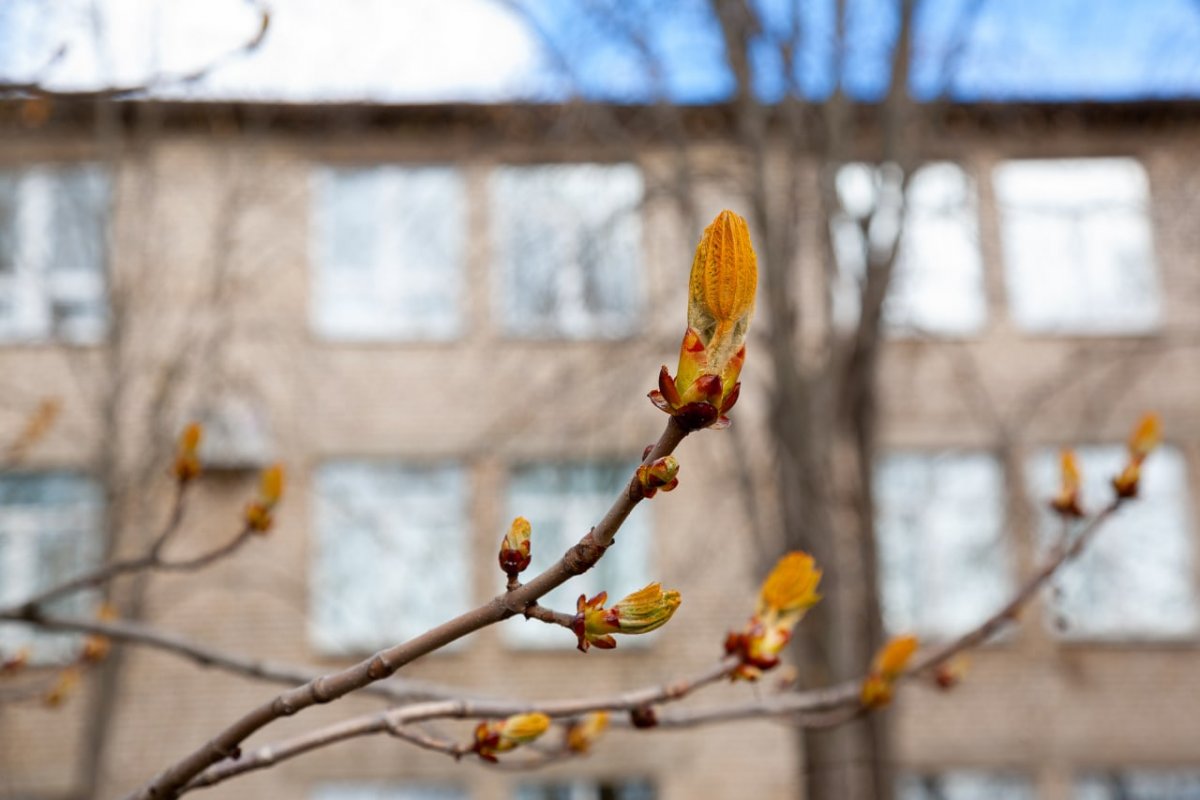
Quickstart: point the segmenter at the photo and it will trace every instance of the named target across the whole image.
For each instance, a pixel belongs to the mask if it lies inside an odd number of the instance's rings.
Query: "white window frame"
[[[96,564],[101,550],[102,504],[100,486],[84,475],[72,472],[22,472],[0,476],[0,606],[18,603],[55,584],[75,577]],[[11,623],[0,623],[0,654],[11,655],[22,648],[29,647],[32,663],[44,664],[72,660],[78,647],[78,635],[38,631],[29,626]],[[67,491],[71,496],[66,502],[48,502],[41,500],[22,505],[7,502],[8,489],[4,484],[9,481],[47,481],[66,481]],[[47,574],[41,556],[46,537],[61,537],[67,540],[71,563],[59,573]],[[95,591],[83,591],[50,604],[50,609],[69,616],[88,616],[97,599]]]
[[[1117,515],[1108,520],[1080,556],[1064,566],[1054,580],[1060,589],[1046,601],[1047,627],[1066,640],[1101,641],[1188,640],[1200,633],[1200,601],[1194,568],[1196,553],[1189,503],[1187,466],[1182,452],[1168,444],[1158,448],[1142,467],[1139,498],[1126,504]],[[1062,521],[1046,506],[1058,483],[1059,451],[1046,447],[1032,455],[1027,470],[1030,495],[1038,507],[1040,551],[1044,554],[1061,539]],[[1083,500],[1086,510],[1097,511],[1112,498],[1111,479],[1118,474],[1127,457],[1124,445],[1117,444],[1075,448],[1083,476]],[[1171,614],[1159,613],[1145,604],[1147,591],[1169,591],[1168,602],[1174,606]],[[1161,569],[1169,569],[1170,587],[1163,584]],[[1095,575],[1096,564],[1116,564]],[[1153,547],[1139,546],[1138,542],[1153,543]]]
[[[1149,180],[1140,162],[1132,158],[1080,158],[1066,159],[1010,160],[994,167],[993,186],[998,210],[1010,317],[1019,329],[1038,334],[1063,335],[1132,335],[1154,332],[1161,326],[1161,301],[1151,222]]]
[[[601,461],[537,462],[514,465],[510,471],[507,494],[507,521],[522,515],[532,523],[532,561],[527,573],[536,574],[552,565],[565,551],[600,521],[616,494],[627,484],[636,467],[636,463],[608,460]],[[573,614],[579,594],[590,596],[607,590],[610,605],[651,582],[652,524],[644,504],[638,506],[621,527],[620,546],[611,548],[593,569],[549,593],[540,602],[548,607]],[[513,648],[543,650],[572,649],[578,644],[575,636],[564,628],[518,617],[506,622],[502,628],[505,640]],[[655,634],[618,637],[618,649],[648,646]],[[583,483],[589,487],[586,491],[572,492],[570,483]],[[605,484],[602,478],[612,476],[611,484]]]
[[[961,634],[985,619],[1007,600],[1015,585],[1013,556],[1006,532],[1006,493],[1002,466],[993,453],[982,451],[932,451],[898,450],[880,455],[874,468],[876,524],[880,588],[886,628],[893,634],[912,632],[932,640],[946,640]],[[955,497],[940,483],[948,477],[966,474],[979,485],[967,487],[982,494],[978,497]],[[910,486],[889,484],[904,477],[902,470],[922,470]],[[983,565],[987,572],[978,575],[964,572],[964,559]],[[968,540],[967,532],[979,531]],[[978,528],[965,525],[966,518]],[[893,508],[898,502],[900,518]]]
[[[107,228],[111,188],[107,171],[95,163],[39,165],[17,170],[0,170],[0,192],[6,183],[12,187],[13,222],[12,270],[8,275],[0,269],[0,342],[38,342],[56,340],[81,344],[100,343],[107,330]],[[66,228],[68,235],[83,236],[88,234],[58,220],[55,190],[71,189],[71,199],[83,197],[79,202],[88,202],[82,193],[96,192],[95,223],[103,240],[86,244],[95,248],[96,263],[69,265],[54,262],[55,242]],[[83,308],[86,313],[77,319],[56,319],[56,310],[70,305]],[[94,210],[84,207],[85,215]]]
[[[496,286],[494,305],[500,328],[506,335],[518,338],[545,339],[620,339],[636,332],[643,302],[641,207],[644,189],[641,170],[636,164],[565,163],[497,166],[490,180],[493,255]],[[523,306],[518,294],[529,289],[520,285],[519,270],[537,268],[537,261],[523,257],[520,248],[535,246],[540,250],[557,258],[534,283],[545,293],[546,308],[542,313]],[[587,297],[588,282],[606,282],[613,308],[589,308]],[[603,263],[597,275],[590,275],[583,261],[589,234],[591,244],[602,248]]]
[[[458,167],[443,164],[324,165],[313,169],[311,184],[314,199],[311,231],[312,275],[311,322],[318,336],[331,341],[367,342],[380,341],[447,341],[463,334],[463,300],[466,266],[467,198],[466,180]],[[353,264],[348,255],[337,251],[346,233],[338,219],[349,212],[337,208],[355,183],[368,195],[371,217],[363,221],[355,220],[358,235],[368,238],[369,263]],[[437,242],[431,263],[423,263],[416,240]],[[392,212],[403,217],[416,205],[421,216],[415,224],[388,217]]]
[[[962,164],[946,161],[925,163],[910,175],[902,204],[898,193],[902,176],[897,168],[857,162],[841,165],[835,178],[841,208],[829,220],[838,270],[833,292],[833,319],[838,326],[848,328],[859,323],[861,286],[865,278],[864,248],[868,245],[877,249],[891,242],[901,221],[898,213],[884,213],[890,208],[897,212],[903,210],[904,220],[884,309],[885,331],[892,336],[928,335],[946,337],[961,337],[979,334],[987,324],[988,308],[986,282],[979,237],[978,191],[975,180]],[[877,208],[881,211],[868,230],[865,243],[861,225]]]
[[[469,480],[465,469],[457,463],[422,464],[347,459],[325,462],[314,474],[314,542],[312,550],[309,638],[317,652],[330,655],[355,655],[372,652],[411,638],[469,609],[473,603],[467,548],[469,537]],[[404,495],[406,485],[424,481],[430,493]],[[367,599],[340,599],[338,594],[348,588],[366,593]],[[347,612],[355,625],[347,624]]]

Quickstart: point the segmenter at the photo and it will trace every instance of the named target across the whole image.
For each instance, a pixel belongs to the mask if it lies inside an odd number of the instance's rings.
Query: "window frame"
[[[644,327],[648,286],[644,280],[645,238],[644,210],[646,193],[645,171],[637,161],[557,161],[504,163],[494,166],[488,178],[489,236],[491,251],[492,299],[491,306],[498,336],[510,340],[539,342],[622,341],[638,335]],[[508,184],[529,179],[547,181],[547,175],[558,173],[557,187],[563,195],[574,191],[568,187],[572,171],[626,175],[630,185],[615,188],[616,200],[606,210],[610,219],[618,219],[617,243],[607,242],[610,247],[626,247],[630,266],[620,282],[628,292],[627,302],[620,310],[594,312],[580,305],[583,295],[563,284],[587,285],[588,272],[574,260],[554,268],[555,284],[547,320],[514,326],[513,318],[522,315],[532,318],[532,313],[514,309],[512,299],[515,263],[525,263],[509,254],[511,242],[502,236],[516,230],[519,223],[536,225],[544,221],[526,213],[526,203],[508,203],[503,195]],[[595,208],[599,194],[571,199],[584,208]],[[628,205],[622,206],[621,191],[629,191]],[[581,222],[572,231],[572,235],[589,225]],[[508,211],[518,206],[522,211]],[[561,209],[563,201],[554,205]]]
[[[469,262],[470,185],[462,165],[450,161],[381,161],[373,162],[323,162],[312,165],[309,175],[309,237],[308,252],[310,287],[308,326],[319,341],[335,344],[435,344],[461,340],[468,333],[467,293]],[[341,180],[368,179],[370,190],[399,205],[405,197],[405,183],[434,180],[445,179],[445,228],[446,263],[420,266],[402,264],[404,236],[396,228],[376,225],[370,245],[375,252],[373,263],[354,266],[329,257],[338,237],[336,221],[330,211]],[[396,284],[406,270],[419,274],[430,284],[438,283],[431,275],[436,270],[444,273],[445,288],[436,295],[447,304],[446,317],[406,321],[411,311],[407,304],[422,306],[419,292],[411,296]],[[338,275],[348,269],[362,271],[362,275]],[[348,316],[357,318],[353,325],[346,322]],[[390,242],[391,253],[382,252]]]
[[[468,465],[460,460],[429,461],[397,458],[368,458],[348,457],[324,459],[314,470],[312,481],[312,538],[308,568],[309,577],[307,635],[309,647],[322,657],[339,658],[366,655],[418,635],[473,606],[471,498],[472,482]],[[403,507],[412,497],[389,495],[390,502],[378,504],[371,509],[370,526],[384,537],[372,545],[364,562],[344,566],[327,557],[330,552],[348,553],[347,530],[353,521],[343,516],[349,509],[334,508],[330,484],[356,481],[364,475],[371,476],[368,483],[352,488],[351,492],[369,495],[393,481],[403,482],[422,474],[451,488],[448,498],[420,497],[415,502],[429,504],[442,519],[435,521],[439,536],[413,539],[427,546],[435,539],[440,558],[453,576],[446,579],[442,595],[428,599],[421,589],[411,589],[430,603],[429,617],[407,625],[395,604],[388,606],[398,614],[392,620],[369,619],[371,641],[362,631],[349,633],[328,610],[330,584],[339,578],[338,572],[359,573],[367,566],[387,571],[392,577],[403,572],[404,564],[425,565],[433,562],[424,555],[413,556],[405,547],[404,537],[420,531],[415,527],[403,529],[388,521],[409,518]],[[438,651],[447,654],[463,649],[461,641]],[[343,608],[359,611],[352,601],[341,601]],[[386,559],[378,550],[391,551],[396,557]],[[446,531],[456,531],[454,542],[445,535]],[[349,504],[361,498],[350,497]]]

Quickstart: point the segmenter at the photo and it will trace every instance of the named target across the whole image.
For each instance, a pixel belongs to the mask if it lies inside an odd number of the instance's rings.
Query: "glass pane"
[[[30,474],[0,476],[0,603],[19,602],[34,593],[76,576],[96,563],[100,553],[99,531],[102,520],[101,491],[95,483],[83,476],[65,473]],[[69,657],[78,642],[76,635],[37,633],[24,626],[0,626],[0,643],[9,649],[32,644],[34,660],[44,662]],[[48,610],[54,613],[72,616],[86,615],[96,599],[93,592],[82,592],[53,603]]]
[[[1191,635],[1197,630],[1198,616],[1192,563],[1194,559],[1188,505],[1186,466],[1181,452],[1171,447],[1160,447],[1143,466],[1139,499],[1126,505],[1097,535],[1080,557],[1063,568],[1056,579],[1062,591],[1056,603],[1047,610],[1063,619],[1067,636],[1096,637],[1166,637]],[[1111,478],[1119,472],[1126,459],[1124,447],[1116,445],[1075,449],[1084,476],[1083,497],[1086,510],[1097,511],[1112,498]],[[1028,470],[1030,490],[1040,513],[1040,537],[1044,551],[1061,536],[1062,522],[1045,504],[1059,483],[1057,451],[1046,449],[1034,455]]]
[[[897,453],[881,457],[874,472],[877,510],[876,529],[886,628],[895,633],[912,631],[927,637],[948,638],[978,624],[1002,604],[1012,589],[1011,557],[1004,536],[1004,499],[1002,469],[992,456],[982,453],[953,453],[939,454]]]
[[[599,521],[633,474],[637,464],[616,462],[595,464],[542,464],[517,467],[509,477],[507,522],[517,516],[525,516],[532,525],[532,562],[527,571],[533,575],[549,567]],[[610,549],[596,567],[547,595],[541,602],[552,609],[573,613],[579,595],[585,592],[589,596],[606,589],[612,602],[649,584],[650,526],[646,511],[639,505],[622,527],[619,537],[620,546]],[[518,618],[505,622],[505,635],[515,644],[538,647],[574,647],[577,641],[569,631],[537,621]],[[619,638],[619,647],[647,644],[651,635]]]
[[[319,785],[310,795],[311,800],[467,800],[468,794],[465,790],[455,787],[427,785],[423,786],[349,783]]]
[[[1076,783],[1075,799],[1080,800],[1200,800],[1200,772],[1172,772],[1132,771],[1088,776]]]
[[[1032,800],[1035,796],[1031,782],[1027,777],[969,771],[954,771],[939,774],[902,776],[898,782],[898,800]]]
[[[568,165],[507,167],[496,170],[492,182],[493,239],[501,289],[498,305],[506,331],[519,335],[577,338],[623,336],[633,329],[641,299],[641,235],[640,206],[643,190],[641,173],[635,165],[572,164]]]
[[[973,182],[960,165],[938,161],[918,168],[910,177],[905,202],[905,225],[883,314],[890,330],[962,336],[980,330],[986,322],[987,310],[982,261],[979,248],[977,192]],[[889,209],[899,212],[899,174],[894,170],[856,162],[840,167],[835,183],[843,211],[831,219],[831,233],[840,272],[834,292],[834,316],[839,325],[848,327],[858,322],[860,285],[865,273],[868,249],[888,247],[894,239],[897,221]]]
[[[50,248],[44,273],[51,307],[52,324],[56,332],[70,340],[94,340],[102,337],[106,318],[105,295],[109,186],[107,174],[96,165],[58,167],[48,172],[50,234],[45,238]]]
[[[17,220],[19,180],[16,173],[9,171],[0,171],[0,281],[10,277],[15,273],[18,241]],[[0,292],[2,292],[4,284],[0,282]]]
[[[314,321],[321,333],[337,338],[364,339],[378,338],[441,339],[455,336],[460,329],[459,300],[461,295],[466,217],[465,190],[460,173],[452,167],[375,166],[366,168],[328,168],[315,173]]]
[[[313,567],[312,636],[318,648],[330,652],[368,652],[406,640],[467,609],[471,598],[463,593],[467,572],[464,548],[466,525],[465,478],[460,468],[448,466],[430,468],[357,462],[328,464],[317,470],[315,519],[317,536]]]
[[[1140,332],[1154,328],[1159,319],[1159,295],[1149,215],[1149,186],[1143,167],[1134,159],[1077,159],[1065,160],[1010,161],[995,168],[994,185],[1001,216],[1001,233],[1011,314],[1020,327],[1039,332],[1110,333]]]

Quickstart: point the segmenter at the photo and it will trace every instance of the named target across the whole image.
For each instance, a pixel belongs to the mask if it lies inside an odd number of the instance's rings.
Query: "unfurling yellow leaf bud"
[[[745,358],[745,339],[753,312],[757,282],[757,263],[746,220],[727,209],[721,212],[705,230],[694,257],[689,283],[688,328],[683,338],[677,375],[673,380],[665,366],[661,369],[658,388],[650,393],[651,400],[659,408],[675,417],[678,423],[688,431],[708,427],[722,428],[730,424],[726,415],[737,400],[740,385],[737,381]]]
[[[609,716],[607,712],[600,711],[588,714],[581,721],[574,724],[567,730],[566,741],[568,749],[579,754],[587,753],[608,726]]]
[[[910,635],[891,638],[876,655],[870,671],[864,680],[861,691],[861,700],[864,706],[874,708],[886,705],[890,702],[894,683],[900,676],[919,646],[917,637]]]
[[[273,510],[281,499],[284,487],[284,473],[282,465],[276,464],[263,471],[260,477],[258,498],[247,505],[244,515],[245,523],[249,529],[263,534],[270,529],[273,523]]]
[[[1112,483],[1118,497],[1122,499],[1133,498],[1138,495],[1142,464],[1148,456],[1161,442],[1162,437],[1161,422],[1157,414],[1147,413],[1141,419],[1129,438],[1128,445],[1129,459],[1121,473],[1113,479]]]
[[[792,624],[799,620],[807,610],[816,604],[822,596],[816,591],[823,572],[816,567],[814,559],[806,553],[795,551],[783,556],[763,583],[761,589],[757,614],[764,618],[774,616],[784,620],[796,617]]]
[[[531,561],[531,526],[528,520],[522,517],[516,517],[513,521],[508,532],[502,541],[499,553],[499,563],[502,570],[510,577],[514,577],[527,568]]]
[[[486,760],[493,762],[497,761],[496,754],[510,751],[522,744],[533,742],[547,731],[551,723],[549,716],[539,712],[511,716],[500,722],[486,723],[482,722],[477,725],[474,735],[473,751]]]
[[[1060,491],[1051,502],[1051,508],[1064,517],[1083,517],[1084,513],[1080,504],[1081,474],[1077,459],[1073,451],[1065,448],[1060,455],[1061,475]]]
[[[616,648],[616,642],[611,634],[617,633],[634,635],[648,633],[661,627],[669,621],[681,603],[681,596],[678,591],[670,590],[664,592],[660,583],[653,583],[627,596],[610,608],[603,608],[608,594],[603,591],[588,601],[583,594],[578,598],[576,615],[572,623],[572,629],[578,637],[578,649],[585,652],[593,645],[602,649]]]
[[[198,423],[193,422],[186,426],[180,436],[177,447],[176,456],[172,471],[175,478],[181,483],[189,481],[200,475],[201,467],[197,452],[202,436],[202,426]]]
[[[726,653],[740,657],[741,663],[731,674],[732,679],[757,680],[763,672],[778,666],[781,652],[791,638],[793,629],[807,611],[822,598],[817,590],[822,573],[811,556],[798,550],[784,555],[761,585],[756,611],[742,631],[728,633],[725,644]]]
[[[1162,441],[1161,419],[1156,413],[1146,413],[1139,421],[1137,426],[1132,433],[1128,442],[1128,447],[1131,457],[1140,461],[1145,459]]]

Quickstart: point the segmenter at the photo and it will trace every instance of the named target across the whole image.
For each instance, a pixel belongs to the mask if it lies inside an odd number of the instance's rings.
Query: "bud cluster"
[[[551,722],[549,717],[541,712],[514,715],[498,722],[480,722],[475,729],[472,749],[480,758],[493,763],[497,762],[496,754],[512,751],[522,744],[532,743],[549,729]]]
[[[270,529],[273,523],[273,511],[281,499],[284,486],[284,473],[281,465],[276,464],[263,471],[260,477],[258,497],[247,505],[244,514],[244,522],[250,530],[260,533],[265,533]]]
[[[732,679],[757,680],[763,672],[776,667],[780,662],[780,654],[791,638],[794,627],[821,598],[817,590],[822,573],[811,556],[798,550],[782,557],[762,585],[756,611],[742,631],[729,633],[725,643],[725,653],[740,657],[740,664],[732,674]]]
[[[919,646],[918,638],[909,634],[890,639],[876,655],[871,668],[861,687],[860,696],[863,705],[869,708],[877,708],[889,704],[892,698],[894,683],[900,676]]]
[[[1113,479],[1113,485],[1118,497],[1124,499],[1137,497],[1139,488],[1141,465],[1152,451],[1161,443],[1162,436],[1160,419],[1157,414],[1149,413],[1143,416],[1128,440],[1128,461],[1121,473]]]

